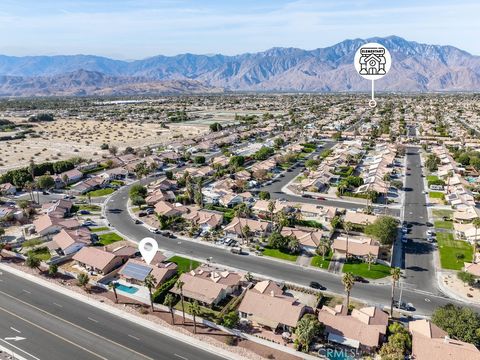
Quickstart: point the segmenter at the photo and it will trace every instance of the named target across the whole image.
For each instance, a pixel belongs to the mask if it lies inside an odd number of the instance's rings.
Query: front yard
[[[317,255],[312,258],[311,265],[312,266],[318,267],[324,269],[328,269],[332,255],[332,251],[330,249],[329,251],[326,255],[325,253],[325,259],[324,261],[323,256],[319,255]]]
[[[391,268],[385,265],[381,264],[371,264],[371,268],[369,271],[368,267],[369,267],[368,263],[363,262],[359,260],[350,260],[343,265],[343,273],[350,272],[355,275],[370,279],[379,279],[390,275],[390,270]]]
[[[441,192],[434,191],[430,191],[429,194],[429,198],[434,199],[438,199],[443,200],[445,198],[445,194]]]
[[[50,259],[51,257],[51,255],[49,249],[46,247],[41,247],[36,249],[28,251],[28,255],[35,257],[42,261],[46,261]]]
[[[437,233],[437,237],[438,247],[440,253],[440,257],[441,265],[443,269],[455,270],[460,270],[463,268],[464,262],[471,262],[473,257],[473,247],[468,242],[459,240],[454,240],[453,234],[449,233]]]
[[[180,273],[184,273],[197,268],[201,263],[192,259],[190,259],[178,256],[174,256],[168,259],[168,261],[177,264],[178,267],[177,270]]]
[[[453,222],[451,221],[438,220],[434,222],[434,224],[435,228],[439,229],[443,229],[452,230],[454,229]]]
[[[263,255],[280,259],[294,262],[298,259],[298,255],[294,255],[283,252],[277,249],[267,248],[266,247],[263,251]]]
[[[123,240],[123,238],[117,234],[115,233],[105,233],[107,234],[102,234],[98,236],[99,240],[96,244],[98,246],[103,246],[111,244],[115,242]]]
[[[84,195],[90,194],[89,195],[92,197],[97,197],[106,196],[111,194],[116,190],[112,188],[104,188],[102,189],[94,190]]]

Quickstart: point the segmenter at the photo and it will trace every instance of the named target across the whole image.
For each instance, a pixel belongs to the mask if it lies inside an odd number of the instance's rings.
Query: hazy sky
[[[113,0],[0,0],[0,54],[15,55],[94,54],[123,59],[138,59],[160,54],[171,55],[188,52],[203,54],[221,53],[230,55],[246,52],[256,52],[276,46],[310,49],[329,46],[346,39],[393,35],[420,42],[455,46],[480,56],[480,23],[478,19],[480,12],[480,0],[433,1],[395,0],[374,1],[364,0],[301,0],[297,1],[275,0]]]

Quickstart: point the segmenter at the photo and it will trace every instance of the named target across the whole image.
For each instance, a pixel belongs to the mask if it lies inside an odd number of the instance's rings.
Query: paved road
[[[217,356],[203,350],[148,329],[134,323],[111,314],[6,272],[0,274],[0,344],[12,350],[29,360],[102,359],[134,360],[157,359],[171,360],[176,359],[194,360],[199,359],[222,359]],[[18,341],[5,340],[6,337],[17,337],[26,338]]]
[[[339,276],[329,273],[274,260],[267,257],[260,257],[253,255],[235,255],[224,249],[211,246],[203,242],[198,242],[167,238],[160,235],[154,235],[141,225],[135,225],[130,217],[126,208],[129,187],[123,187],[112,196],[107,204],[106,216],[111,226],[132,240],[137,242],[146,237],[152,237],[156,239],[160,249],[171,251],[181,255],[198,258],[205,261],[208,257],[212,257],[212,262],[228,266],[253,273],[262,275],[273,279],[300,284],[308,286],[311,281],[317,281],[332,292],[342,294],[344,290]],[[366,301],[371,304],[380,304],[389,305],[390,289],[388,278],[385,285],[361,284],[357,282],[352,292],[352,296]],[[407,289],[403,291],[402,301],[411,302],[417,309],[419,314],[429,315],[436,307],[449,303],[448,299],[417,291]]]
[[[407,170],[406,185],[404,216],[406,222],[412,226],[408,236],[408,243],[404,245],[403,263],[405,270],[405,277],[404,282],[408,286],[424,290],[435,293],[438,291],[433,258],[434,247],[425,240],[427,227],[428,217],[427,207],[425,195],[423,194],[424,188],[420,155],[418,148],[412,147],[407,147],[406,151],[407,163]]]

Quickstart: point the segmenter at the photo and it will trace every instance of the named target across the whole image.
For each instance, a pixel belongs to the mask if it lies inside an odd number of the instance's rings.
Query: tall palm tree
[[[276,205],[274,200],[270,200],[268,203],[268,209],[270,216],[270,220],[273,224],[273,218]]]
[[[175,298],[173,294],[169,293],[165,296],[164,303],[164,305],[168,307],[171,315],[172,321],[172,325],[174,325],[175,324],[174,319],[174,310]]]
[[[366,258],[366,260],[368,264],[368,269],[370,272],[371,268],[371,264],[374,262],[375,258],[375,255],[371,253],[368,253],[365,258]]]
[[[39,268],[41,262],[39,258],[33,255],[29,254],[26,259],[25,261],[25,265],[32,269],[35,269],[40,270]]]
[[[399,280],[401,276],[401,270],[399,267],[395,267],[390,270],[390,272],[392,279],[391,298],[391,303],[390,316],[393,317],[393,311],[394,297],[394,293],[396,285]]]
[[[348,309],[349,306],[350,295],[351,289],[352,289],[355,282],[353,274],[349,272],[348,272],[343,275],[342,280],[343,286],[344,284],[345,291],[347,294],[346,301],[346,305]]]
[[[474,264],[476,261],[477,245],[478,237],[477,239],[478,234],[478,230],[480,227],[480,218],[476,217],[472,222],[472,223],[475,228],[475,238],[473,243],[474,247],[473,256],[473,260]]]
[[[249,244],[249,241],[251,233],[250,227],[247,225],[246,225],[241,228],[242,235],[248,247]]]
[[[148,274],[144,280],[144,286],[148,288],[150,301],[152,312],[154,312],[152,290],[155,286],[157,282],[156,278],[152,274]]]
[[[322,237],[319,242],[319,244],[317,248],[317,251],[322,255],[322,259],[325,260],[325,256],[328,251],[330,247],[330,243],[328,238]]]
[[[343,225],[343,227],[346,233],[346,248],[345,257],[348,262],[348,258],[349,252],[348,254],[349,246],[349,236],[350,232],[353,228],[353,224],[352,223],[347,221]]]
[[[176,284],[177,288],[180,290],[181,299],[182,311],[183,321],[183,325],[185,322],[185,314],[184,301],[183,290],[184,282],[180,280],[178,280]]]
[[[196,316],[199,315],[200,315],[201,310],[199,305],[197,301],[195,300],[190,306],[190,310],[192,317],[193,315],[194,327],[194,334],[196,334],[196,325],[197,327],[196,320]]]
[[[114,294],[115,299],[115,303],[118,303],[118,295],[116,289],[116,283],[115,281],[111,281],[108,285],[108,287],[111,291],[112,289]]]

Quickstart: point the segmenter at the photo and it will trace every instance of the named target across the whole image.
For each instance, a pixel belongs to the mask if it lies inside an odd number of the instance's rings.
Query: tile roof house
[[[48,214],[46,214],[39,217],[35,220],[33,222],[36,231],[39,235],[43,236],[51,234],[58,232],[63,228],[68,229],[78,229],[81,225],[77,220],[73,219],[65,219],[61,218],[53,217]]]
[[[16,187],[10,183],[3,183],[5,184],[0,184],[0,194],[9,195],[15,195],[17,191]]]
[[[177,216],[179,216],[187,212],[187,208],[184,206],[180,204],[172,204],[168,202],[162,200],[155,204],[155,211],[158,215],[170,217]]]
[[[182,290],[184,297],[197,301],[208,306],[215,305],[240,288],[241,281],[243,276],[237,273],[231,272],[224,270],[220,270],[212,269],[204,266],[183,274],[178,279],[184,283]],[[176,286],[170,291],[176,294],[180,294],[180,289]]]
[[[107,274],[122,265],[123,261],[121,257],[117,256],[114,254],[100,249],[96,247],[84,247],[73,256],[73,259],[77,264],[83,267],[89,271],[93,271],[102,274]]]
[[[174,191],[168,191],[156,190],[152,192],[145,198],[145,200],[147,205],[154,205],[159,202],[162,201],[166,201],[171,202],[175,201],[176,198],[174,193],[172,192]]]
[[[42,212],[51,216],[52,217],[62,218],[65,217],[70,214],[71,208],[73,207],[73,203],[72,202],[68,200],[61,199],[53,203],[46,203],[42,205]]]
[[[380,251],[380,247],[379,243],[372,239],[367,237],[354,236],[350,235],[348,241],[348,251],[349,255],[360,257],[364,257],[371,254],[376,258],[378,257]],[[347,242],[346,236],[340,236],[333,240],[332,250],[339,253],[345,254],[346,250]]]
[[[472,344],[450,338],[447,333],[426,319],[422,319],[409,322],[409,329],[412,335],[412,358],[416,360],[455,360],[459,359],[464,360],[476,360],[480,359],[480,351]]]
[[[361,225],[366,225],[374,223],[378,216],[353,211],[349,211],[347,210],[344,217],[344,222],[350,222],[354,224]]]
[[[299,228],[283,227],[280,235],[287,236],[292,236],[296,238],[304,249],[314,254],[316,250],[323,236],[324,237],[329,238],[329,234],[317,229]]]
[[[325,326],[325,333],[327,334],[328,340],[334,342],[351,347],[368,351],[378,348],[384,340],[387,331],[388,319],[388,314],[377,307],[366,307],[358,310],[354,308],[349,316],[345,305],[337,305],[334,309],[324,305],[318,313],[318,318]]]
[[[220,226],[223,222],[223,213],[218,211],[198,209],[193,207],[188,207],[190,213],[185,213],[181,216],[189,222],[192,222],[200,226],[203,230],[207,230],[214,229]]]
[[[70,255],[78,251],[83,247],[91,244],[91,232],[86,228],[81,228],[76,230],[67,230],[63,229],[58,233],[54,235],[51,241],[47,244],[48,248],[53,250],[60,249],[64,255]]]
[[[135,259],[129,259],[120,269],[118,273],[121,279],[133,284],[139,285],[143,285],[145,279],[149,274],[153,275],[156,281],[154,286],[157,287],[176,274],[177,270],[177,265],[171,262],[167,263],[147,264],[143,261]]]
[[[266,221],[249,219],[245,218],[235,217],[224,229],[224,233],[235,235],[239,237],[243,237],[243,230],[247,225],[250,230],[250,232],[256,236],[266,235],[271,231],[272,225],[271,223]]]
[[[305,305],[300,303],[296,298],[290,296],[284,295],[282,290],[276,284],[271,281],[263,281],[256,284],[254,288],[247,290],[242,300],[238,309],[240,317],[248,320],[257,325],[275,330],[280,329],[284,331],[291,331],[296,327],[297,323],[305,313],[307,309]]]

